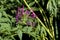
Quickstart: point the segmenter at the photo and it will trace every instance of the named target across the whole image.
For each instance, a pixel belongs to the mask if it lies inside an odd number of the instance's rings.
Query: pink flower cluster
[[[25,12],[24,7],[24,5],[21,9],[19,6],[16,12],[16,24],[19,20],[20,19],[25,15],[23,14],[25,14],[29,16],[27,17],[36,18],[36,16],[33,11],[32,14],[30,11],[26,10]],[[32,23],[27,21],[28,26],[30,23]]]

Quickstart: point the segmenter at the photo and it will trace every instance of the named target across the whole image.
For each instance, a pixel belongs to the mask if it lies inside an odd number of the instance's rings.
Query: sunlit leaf
[[[36,2],[33,2],[29,3],[29,5],[30,7],[34,5],[35,3]]]
[[[21,40],[22,40],[22,31],[20,30],[18,30],[17,33],[20,39]]]

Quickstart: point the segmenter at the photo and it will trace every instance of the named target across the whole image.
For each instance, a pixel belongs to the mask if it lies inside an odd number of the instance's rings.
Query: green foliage
[[[18,37],[19,35],[20,40],[22,40],[22,32],[23,31],[19,30],[17,32]]]
[[[57,5],[55,1],[54,0],[50,0],[47,5],[47,6],[48,11],[49,9],[50,15],[55,15],[57,12]]]
[[[60,2],[59,1],[57,2],[55,0],[48,0],[47,4],[46,5],[45,9],[43,7],[45,5],[45,1],[44,0],[42,0],[42,3],[41,0],[26,0],[26,3],[24,2],[24,0],[8,0],[8,1],[7,0],[0,0],[0,40],[16,40],[15,36],[18,36],[20,40],[24,39],[22,37],[23,37],[23,32],[24,34],[28,34],[29,35],[29,37],[33,37],[31,38],[32,40],[49,40],[50,39],[50,40],[55,40],[55,34],[54,34],[53,17],[56,17],[57,15],[56,14],[57,14],[57,10],[60,7],[59,5],[60,5]],[[32,18],[30,18],[28,19],[26,15],[24,15],[22,20],[23,20],[23,23],[21,23],[21,21],[18,22],[18,24],[16,24],[16,19],[15,19],[15,16],[16,16],[16,9],[17,9],[17,7],[21,7],[23,5],[25,6],[25,8],[24,8],[26,11],[28,9],[30,10],[29,8],[31,8],[34,11],[36,12],[38,11],[38,13],[37,13],[38,15],[40,14],[40,15],[42,15],[42,19],[43,19],[43,21],[40,21],[41,18],[40,19],[38,18],[38,19],[36,18],[36,19],[32,19]],[[36,25],[34,27],[30,25],[29,27],[28,25],[25,24],[27,20],[31,21],[31,22],[36,22]],[[29,8],[26,7],[27,5],[25,4],[28,3]],[[49,18],[48,18],[48,15],[46,14],[48,10]],[[58,8],[57,8],[57,5],[58,5]],[[39,4],[41,2],[41,4]],[[36,6],[35,6],[36,3]],[[44,21],[44,22],[43,21]],[[24,25],[25,25],[25,26]],[[49,36],[48,35],[49,35]],[[48,37],[47,37],[48,36]],[[49,37],[49,38],[48,38]]]

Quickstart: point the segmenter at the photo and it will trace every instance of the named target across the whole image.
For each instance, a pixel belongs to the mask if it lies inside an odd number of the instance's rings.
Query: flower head
[[[35,24],[34,22],[31,22],[31,21],[30,22],[28,18],[35,18],[37,16],[34,14],[34,12],[32,12],[32,15],[31,12],[27,10],[26,11],[24,11],[24,6],[22,8],[18,7],[17,11],[16,11],[16,23],[18,23],[19,21],[22,21],[23,22],[25,17],[24,15],[26,15],[27,16],[27,20],[25,20],[26,21],[26,25],[34,26]],[[22,20],[20,20],[21,18]],[[28,21],[27,21],[28,20]]]

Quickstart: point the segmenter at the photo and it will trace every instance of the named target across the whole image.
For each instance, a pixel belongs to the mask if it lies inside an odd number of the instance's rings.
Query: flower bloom
[[[21,18],[22,20],[24,15],[25,15],[32,18],[35,18],[36,16],[33,11],[31,14],[31,12],[27,10],[25,12],[24,9],[24,5],[21,9],[19,6],[16,12],[16,23],[18,23]],[[29,25],[33,25],[31,24],[35,25],[34,22],[29,21],[29,19],[27,17],[28,21],[26,20],[27,21],[26,24]]]

